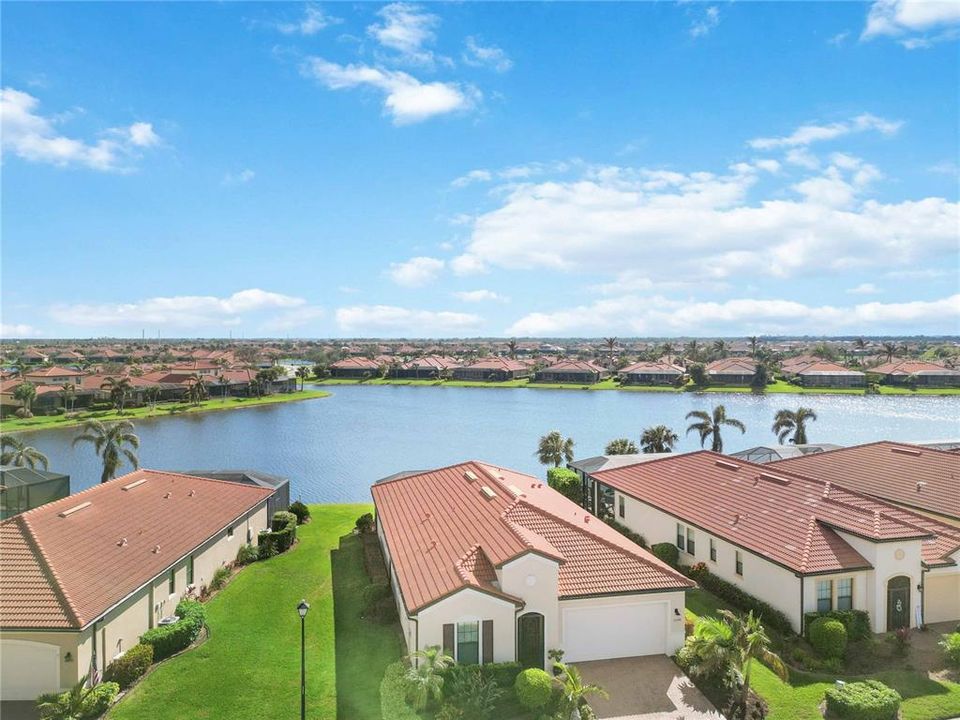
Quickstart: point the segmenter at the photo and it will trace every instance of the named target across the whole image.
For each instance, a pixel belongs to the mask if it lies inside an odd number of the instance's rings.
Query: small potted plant
[[[554,676],[558,676],[561,672],[559,665],[562,662],[564,654],[564,650],[560,649],[550,649],[548,652],[548,657],[552,663]]]

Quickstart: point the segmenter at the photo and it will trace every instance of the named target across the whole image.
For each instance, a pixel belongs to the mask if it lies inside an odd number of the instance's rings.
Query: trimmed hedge
[[[679,549],[672,543],[659,543],[652,545],[650,549],[655,556],[673,567],[678,567],[679,559]]]
[[[528,710],[535,710],[543,707],[550,701],[553,685],[553,678],[543,670],[536,668],[529,668],[519,673],[516,677],[514,686],[517,697],[521,705]]]
[[[204,605],[198,601],[190,600],[181,600],[174,613],[181,618],[175,623],[150,629],[141,636],[140,642],[152,646],[153,652],[153,659],[157,662],[185,649],[196,639],[205,624],[206,614]]]
[[[387,667],[380,685],[381,713],[382,717],[394,720],[420,720],[419,716],[407,702],[407,683],[406,679],[407,667],[402,661],[397,661]]]
[[[761,618],[766,628],[775,630],[784,635],[790,635],[794,632],[789,619],[784,613],[765,602],[743,591],[737,586],[708,571],[696,572],[695,579],[702,588],[744,612],[752,612],[757,616]],[[680,568],[686,574],[691,575],[691,567]]]
[[[829,688],[826,692],[827,717],[849,720],[893,720],[897,718],[902,698],[898,692],[877,680],[868,680],[860,682],[848,683],[838,688]]]
[[[258,536],[258,555],[262,559],[284,552],[292,546],[296,539],[297,517],[293,512],[277,511],[273,516],[270,531],[261,531]]]
[[[150,644],[139,643],[131,648],[123,655],[110,663],[105,670],[103,675],[104,681],[116,682],[121,690],[125,690],[138,679],[144,675],[153,661],[153,648]]]
[[[479,665],[461,665],[455,664],[448,667],[443,673],[446,682],[457,684],[465,675],[478,672],[483,679],[492,681],[499,687],[503,689],[512,689],[517,677],[523,669],[519,662],[505,662],[486,663]]]
[[[627,538],[641,547],[647,548],[647,542],[643,535],[636,533],[628,527],[618,522],[612,518],[606,518],[604,521]]]
[[[842,658],[845,652],[847,643],[847,632],[842,622],[831,618],[822,617],[815,620],[810,626],[808,632],[809,641],[816,651],[822,656],[828,658]]]
[[[298,500],[290,504],[289,508],[289,512],[293,513],[296,516],[298,524],[304,524],[311,517],[309,507],[301,501]]]
[[[809,640],[809,627],[818,618],[824,617],[840,621],[845,627],[849,640],[853,641],[864,640],[872,635],[869,613],[862,610],[835,610],[826,612],[809,612],[804,615],[804,624]]]
[[[552,488],[580,506],[583,500],[583,489],[582,482],[578,474],[574,471],[568,468],[560,467],[548,468],[547,475],[548,486]]]

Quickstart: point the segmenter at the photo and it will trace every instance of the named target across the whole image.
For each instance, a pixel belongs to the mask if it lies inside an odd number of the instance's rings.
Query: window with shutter
[[[443,624],[443,653],[451,657],[454,657],[455,628],[455,624]]]

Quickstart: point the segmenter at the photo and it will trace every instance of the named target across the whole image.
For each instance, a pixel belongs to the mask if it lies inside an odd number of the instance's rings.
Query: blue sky
[[[4,3],[2,31],[3,100],[2,317],[5,337],[182,336],[528,336],[958,333],[960,329],[958,170],[960,3],[885,0],[873,3],[381,4],[221,3]]]

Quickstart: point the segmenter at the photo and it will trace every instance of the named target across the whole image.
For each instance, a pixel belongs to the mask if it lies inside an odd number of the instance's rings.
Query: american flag
[[[89,675],[89,687],[94,687],[100,683],[100,673],[98,667],[96,650],[94,648],[91,658],[91,667]]]

